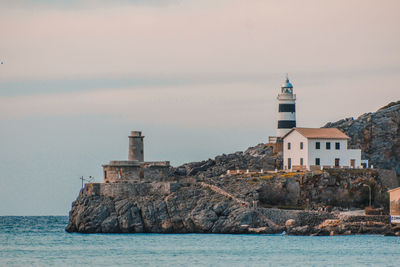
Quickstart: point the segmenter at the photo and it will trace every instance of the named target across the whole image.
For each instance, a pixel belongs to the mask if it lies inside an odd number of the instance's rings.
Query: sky
[[[128,137],[130,130],[141,130],[145,136],[145,160],[169,160],[175,166],[188,162],[212,158],[219,154],[240,151],[268,140],[276,131],[277,97],[287,72],[297,95],[297,125],[303,127],[321,127],[327,122],[375,111],[390,102],[400,100],[400,35],[399,0],[342,0],[332,1],[310,0],[297,1],[281,0],[204,0],[200,1],[156,0],[118,1],[2,0],[0,6],[0,82],[0,215],[67,215],[82,186],[79,177],[94,176],[97,182],[103,181],[101,165],[111,160],[128,159]]]

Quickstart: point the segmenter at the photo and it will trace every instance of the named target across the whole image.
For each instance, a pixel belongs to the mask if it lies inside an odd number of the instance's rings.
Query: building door
[[[290,171],[291,167],[291,158],[288,158],[288,168]]]
[[[339,158],[335,158],[335,167],[339,167],[340,165],[340,159]]]
[[[350,164],[351,168],[355,168],[355,159],[351,159],[350,162]]]

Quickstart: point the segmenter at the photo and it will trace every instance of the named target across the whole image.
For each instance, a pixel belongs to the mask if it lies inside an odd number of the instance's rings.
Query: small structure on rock
[[[391,223],[400,225],[400,187],[398,187],[394,189],[388,191],[390,196],[390,207]]]
[[[336,128],[293,128],[283,137],[284,149],[283,147],[284,161],[283,165],[285,170],[318,170],[322,167],[331,168],[361,168],[361,149],[348,149],[348,136]]]
[[[294,127],[296,127],[296,96],[293,92],[293,86],[290,82],[287,75],[284,83],[281,87],[281,92],[279,93],[277,98],[278,102],[278,113],[277,132],[277,136],[269,136],[269,143],[273,148],[275,152],[282,152],[282,148],[283,142],[282,137],[287,133]]]
[[[103,165],[104,173],[104,182],[107,183],[130,182],[150,182],[165,181],[168,177],[168,172],[170,165],[170,161],[148,162],[144,162],[144,145],[143,141],[144,137],[140,131],[132,131],[129,137],[129,145],[128,160],[111,161],[107,164]]]

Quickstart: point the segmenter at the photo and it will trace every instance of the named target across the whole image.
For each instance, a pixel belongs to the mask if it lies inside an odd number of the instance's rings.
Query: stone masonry
[[[118,161],[111,161],[107,164],[103,165],[104,173],[104,183],[117,183],[124,182],[122,183],[137,182],[157,182],[166,181],[168,177],[168,173],[170,166],[169,161],[153,162],[144,162],[143,137],[141,131],[132,131],[129,137],[129,147],[128,160]]]

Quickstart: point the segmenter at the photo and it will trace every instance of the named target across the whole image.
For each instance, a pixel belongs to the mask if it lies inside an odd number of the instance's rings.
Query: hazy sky
[[[0,4],[0,61],[4,62],[0,67],[0,215],[66,215],[80,188],[80,176],[94,175],[97,181],[102,181],[102,164],[110,160],[127,158],[128,135],[131,130],[143,130],[145,137],[145,159],[150,160],[170,160],[173,165],[210,158],[223,153],[231,153],[268,140],[268,136],[275,134],[277,105],[276,98],[286,73],[290,76],[297,98],[297,124],[304,127],[319,127],[328,122],[376,110],[387,103],[400,99],[400,17],[400,1],[370,1],[272,0],[130,1],[54,1],[50,0],[28,1],[2,0]]]

